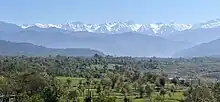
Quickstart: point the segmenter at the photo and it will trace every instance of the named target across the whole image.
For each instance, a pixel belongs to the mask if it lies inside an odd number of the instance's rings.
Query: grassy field
[[[72,86],[77,86],[81,79],[82,80],[85,78],[80,78],[66,77],[58,77],[56,78],[62,82],[66,82],[68,79],[72,81],[71,82]]]
[[[180,102],[178,101],[184,98],[183,93],[180,89],[180,91],[173,93],[171,94],[173,95],[169,95],[168,93],[163,97],[164,101],[162,102]],[[84,80],[84,78],[80,78],[66,77],[58,77],[56,78],[62,82],[66,82],[67,79],[71,80],[71,83],[73,87],[77,86],[77,84],[81,81],[79,80]],[[145,98],[147,97],[143,98],[139,99],[140,98],[135,98],[138,96],[132,95],[128,97],[133,100],[131,101],[134,102],[145,102],[150,99]],[[120,93],[114,93],[114,96],[115,94],[117,98],[116,102],[123,102],[123,95]],[[152,95],[152,100],[155,100],[153,99],[158,98],[159,94],[158,92],[154,92]],[[83,97],[80,97],[81,102],[83,102]],[[96,90],[94,89],[90,89],[93,91],[94,94]],[[155,102],[157,101],[152,101]]]

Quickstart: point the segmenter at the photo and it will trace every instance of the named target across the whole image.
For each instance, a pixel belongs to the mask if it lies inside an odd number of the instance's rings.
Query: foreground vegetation
[[[217,79],[216,75],[219,71],[220,59],[216,58],[197,58],[185,59],[181,58],[175,59],[169,58],[165,59],[161,58],[142,58],[120,57],[116,57],[108,56],[104,57],[97,55],[93,57],[69,57],[57,55],[56,57],[36,57],[14,56],[15,57],[4,56],[0,57],[0,99],[2,99],[6,102],[7,98],[13,96],[14,100],[18,102],[220,102],[220,83],[212,80]],[[186,74],[188,70],[189,74]]]

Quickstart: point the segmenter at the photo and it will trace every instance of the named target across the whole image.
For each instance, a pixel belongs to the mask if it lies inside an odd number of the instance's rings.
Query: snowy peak
[[[65,30],[77,32],[78,31],[83,31],[99,33],[112,33],[112,34],[128,32],[137,32],[149,34],[155,34],[160,35],[166,33],[166,34],[171,33],[178,31],[182,31],[192,29],[205,28],[209,28],[220,27],[220,19],[216,19],[218,20],[212,20],[207,22],[196,24],[179,24],[172,22],[167,24],[163,23],[142,24],[135,23],[134,21],[115,22],[109,22],[101,24],[87,24],[78,21],[64,24],[44,24],[38,23],[30,25],[22,25],[21,27],[24,29],[34,26],[36,26],[40,28],[57,28]]]
[[[210,21],[197,24],[195,24],[194,28],[211,28],[220,27],[220,19],[215,19],[217,20],[210,20]]]
[[[111,22],[100,24],[87,24],[80,22],[75,22],[63,24],[42,24],[38,23],[30,25],[22,25],[21,27],[24,29],[34,26],[36,26],[40,28],[57,28],[66,30],[71,31],[83,31],[99,33],[111,33],[115,34],[116,33],[133,32],[149,33],[149,32],[157,34],[157,33],[160,34],[171,30],[166,30],[168,29],[172,29],[172,33],[174,31],[180,31],[188,29],[190,29],[191,26],[186,25],[182,24],[171,24],[173,25],[160,23],[150,24],[138,24],[132,21],[126,21],[124,22]]]

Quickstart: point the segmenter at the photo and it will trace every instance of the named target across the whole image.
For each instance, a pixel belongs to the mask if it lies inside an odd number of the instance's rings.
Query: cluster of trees
[[[23,56],[5,57],[0,57],[0,66],[1,70],[0,79],[0,95],[5,99],[11,95],[15,95],[16,102],[79,102],[83,100],[85,102],[115,102],[119,99],[118,96],[124,97],[119,101],[126,102],[132,102],[131,96],[140,99],[145,99],[151,102],[164,102],[167,96],[172,97],[177,91],[181,90],[185,97],[175,101],[184,102],[220,102],[220,83],[207,84],[202,82],[196,85],[189,82],[182,82],[176,78],[168,81],[168,75],[164,73],[163,68],[159,67],[163,64],[176,63],[180,62],[189,63],[184,59],[180,59],[173,61],[169,61],[172,59],[160,59],[160,61],[155,58],[148,59],[148,58],[115,57],[109,56],[104,57],[97,55],[93,57],[67,57],[59,55],[55,57],[27,57]],[[57,76],[68,77],[83,78],[77,84],[73,84],[74,82],[69,78],[60,81]],[[150,71],[158,68],[159,72],[152,72]],[[197,60],[191,63],[198,63]],[[108,67],[112,65],[112,68]],[[199,63],[202,63],[200,60]],[[187,89],[187,91],[183,90]]]
[[[51,75],[61,76],[72,77],[84,77],[88,74],[92,74],[92,76],[99,76],[96,74],[104,73],[108,70],[112,69],[108,69],[109,65],[112,65],[113,69],[121,70],[122,71],[128,68],[134,68],[138,70],[146,68],[157,68],[158,61],[157,63],[156,60],[136,60],[135,58],[127,57],[114,57],[110,56],[104,57],[97,55],[93,57],[69,57],[57,55],[56,57],[50,57],[52,56],[46,57],[34,57],[18,56],[5,56],[0,57],[0,64],[1,68],[0,72],[4,74],[5,73],[7,73],[12,72],[10,73],[18,72],[31,71],[46,72],[50,74]]]

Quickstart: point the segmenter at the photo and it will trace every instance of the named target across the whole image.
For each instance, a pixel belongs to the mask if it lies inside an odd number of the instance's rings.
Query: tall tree
[[[120,75],[118,73],[112,72],[114,73],[110,72],[107,74],[108,77],[111,81],[111,87],[113,90],[115,86],[118,81]]]
[[[191,90],[188,90],[191,92],[188,92],[188,94],[186,98],[186,102],[215,102],[215,100],[213,96],[213,92],[212,94],[211,89],[210,89],[205,85],[201,85],[203,86],[197,86]]]

